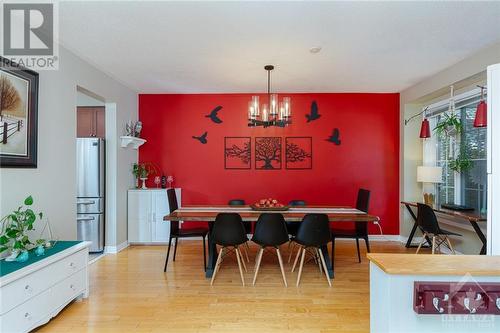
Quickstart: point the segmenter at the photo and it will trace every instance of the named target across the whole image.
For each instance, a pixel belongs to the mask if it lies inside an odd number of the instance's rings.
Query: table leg
[[[332,280],[334,277],[334,267],[333,267],[328,253],[328,249],[327,245],[320,247],[320,249],[324,257],[325,262],[329,275],[329,276]]]
[[[213,223],[208,222],[208,226],[209,224],[208,243],[208,260],[207,264],[206,273],[205,271],[206,278],[211,278],[214,272],[215,267],[218,254],[217,251],[216,244],[212,242],[211,234],[212,234]]]
[[[476,221],[470,220],[469,221],[473,227],[476,233],[480,239],[483,245],[480,251],[480,255],[485,255],[486,253],[486,242],[487,242],[486,238]]]
[[[413,219],[414,220],[414,224],[411,231],[406,244],[405,246],[406,248],[417,247],[414,245],[412,245],[412,241],[415,233],[418,227],[417,222],[417,218],[415,214],[409,205],[405,205],[409,213]],[[431,243],[430,238],[426,237],[426,240],[430,247]]]

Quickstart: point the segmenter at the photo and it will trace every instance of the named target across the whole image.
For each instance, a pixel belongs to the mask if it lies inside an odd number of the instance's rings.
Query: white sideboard
[[[91,242],[79,242],[79,243],[11,273],[0,278],[0,331],[7,333],[28,332],[39,326],[46,324],[50,319],[54,317],[68,304],[78,297],[87,298],[89,293],[88,262],[88,249]]]
[[[128,243],[132,243],[152,244],[157,243],[162,244],[168,242],[170,233],[170,221],[163,221],[163,217],[169,214],[169,207],[166,189],[133,189],[128,191]],[[175,190],[179,207],[181,205],[181,188],[176,188]]]

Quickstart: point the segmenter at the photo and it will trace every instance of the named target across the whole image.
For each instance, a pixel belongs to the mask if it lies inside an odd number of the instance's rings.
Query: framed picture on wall
[[[224,169],[251,169],[251,137],[224,137]]]
[[[38,73],[21,67],[0,56],[0,167],[33,168],[37,168],[37,118],[38,96]]]
[[[285,142],[285,163],[286,169],[312,169],[312,137],[286,137]]]
[[[278,170],[282,168],[282,137],[255,137],[255,169],[262,170]]]

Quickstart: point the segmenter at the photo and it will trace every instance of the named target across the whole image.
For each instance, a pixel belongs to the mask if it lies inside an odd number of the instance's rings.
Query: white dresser
[[[169,241],[170,227],[170,221],[163,221],[163,217],[169,214],[169,207],[166,189],[149,189],[145,190],[139,189],[133,189],[128,191],[128,242],[132,244],[165,244]],[[179,207],[181,206],[181,188],[176,188],[175,190]]]
[[[0,331],[5,333],[28,332],[35,328],[44,324],[54,317],[69,303],[78,297],[87,298],[89,293],[88,262],[88,249],[91,242],[72,242],[70,247],[64,249],[41,260],[0,277]]]

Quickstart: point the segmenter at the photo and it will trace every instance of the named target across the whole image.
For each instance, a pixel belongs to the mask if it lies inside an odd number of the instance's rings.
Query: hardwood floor
[[[256,285],[252,286],[254,259],[257,252],[257,246],[250,247],[251,261],[245,274],[246,287],[242,287],[238,267],[234,256],[224,261],[213,285],[204,277],[201,241],[185,240],[179,243],[176,262],[169,262],[167,273],[162,272],[167,248],[163,246],[132,246],[116,255],[107,255],[90,266],[90,298],[72,303],[46,325],[36,332],[209,332],[369,332],[369,284],[368,263],[362,246],[363,261],[360,265],[357,261],[355,241],[336,241],[336,276],[330,288],[313,260],[304,265],[300,286],[295,286],[297,272],[291,273],[291,264],[287,264],[288,253],[286,245],[282,247],[288,287],[284,286],[275,253],[264,253]],[[395,242],[372,242],[372,252],[414,252]]]

